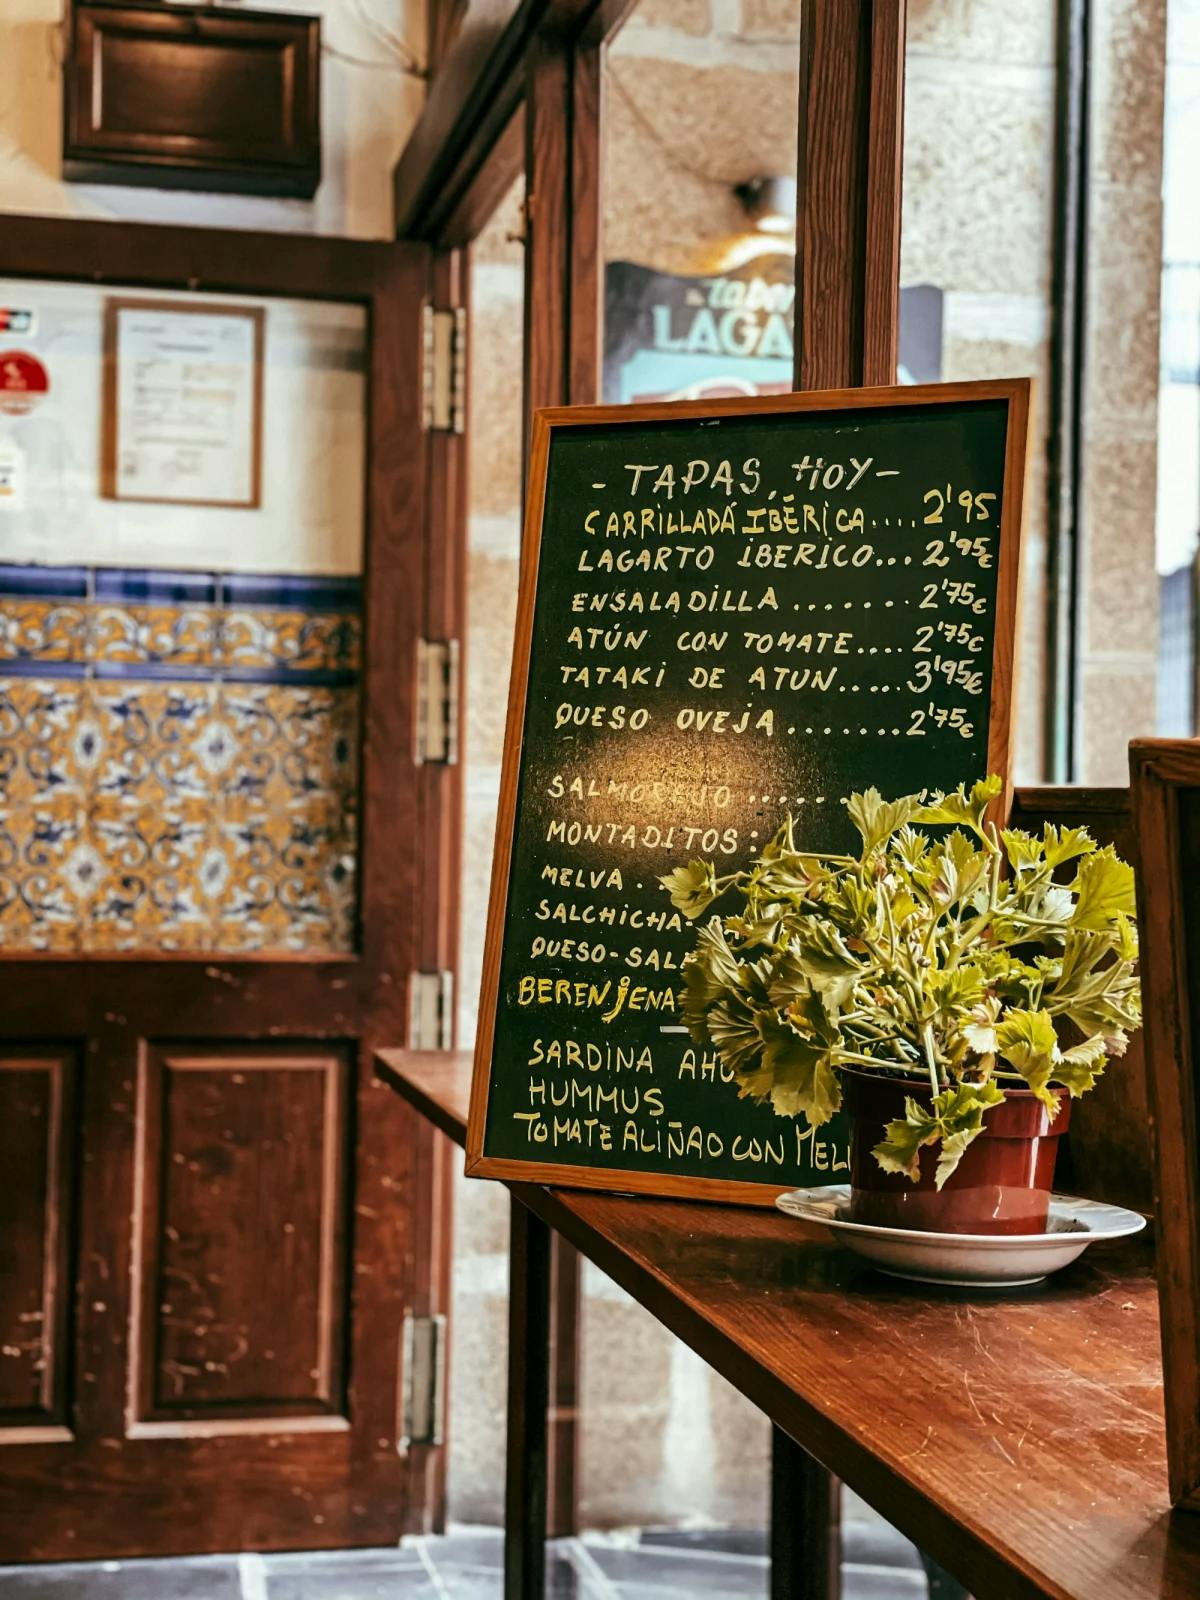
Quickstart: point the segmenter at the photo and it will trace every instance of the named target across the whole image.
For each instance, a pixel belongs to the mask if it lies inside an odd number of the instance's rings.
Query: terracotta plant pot
[[[842,1069],[844,1103],[851,1116],[851,1217],[855,1222],[946,1233],[1017,1234],[1045,1232],[1058,1143],[1070,1123],[1070,1099],[1065,1090],[1056,1090],[1061,1108],[1052,1123],[1043,1104],[1028,1090],[1007,1090],[1004,1102],[986,1113],[983,1131],[971,1144],[941,1191],[935,1188],[935,1170],[940,1146],[927,1146],[920,1151],[920,1179],[915,1184],[905,1175],[884,1173],[871,1152],[884,1137],[885,1123],[903,1118],[906,1096],[928,1106],[932,1099],[932,1087],[917,1080]]]

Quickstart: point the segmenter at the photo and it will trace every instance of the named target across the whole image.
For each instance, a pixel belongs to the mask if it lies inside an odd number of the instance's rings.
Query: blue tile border
[[[0,680],[6,677],[30,678],[51,681],[58,679],[81,680],[91,675],[90,664],[83,662],[57,662],[26,658],[0,659]]]
[[[30,598],[70,598],[87,599],[89,592],[89,569],[81,567],[63,567],[22,564],[0,564],[0,597],[21,599]]]
[[[329,669],[293,670],[282,668],[245,669],[222,667],[211,674],[216,680],[231,684],[267,684],[324,687],[351,687],[360,681],[360,675],[357,671]],[[168,667],[163,671],[163,676],[172,676]]]
[[[345,688],[360,682],[361,670],[347,663],[360,655],[362,581],[358,577],[221,574],[141,568],[44,566],[0,562],[0,618],[7,600],[21,653],[11,660],[0,656],[0,673],[22,678],[210,682]],[[51,615],[55,604],[77,602],[83,615],[67,641],[85,660],[53,660],[48,653],[63,641],[31,642],[22,649],[29,608]],[[168,613],[165,619],[156,617],[153,638],[143,639],[141,607]],[[111,640],[113,615],[124,616],[122,637]],[[293,665],[297,654],[321,665]],[[122,649],[137,659],[113,659]]]
[[[221,675],[209,664],[175,664],[169,661],[149,662],[122,662],[103,661],[88,664],[90,675],[96,679],[105,681],[140,680],[215,682]],[[0,662],[0,676],[5,664]]]
[[[195,573],[183,570],[0,563],[0,598],[77,598],[129,603],[200,604],[325,612],[355,610],[362,604],[362,578],[325,575]]]
[[[215,604],[217,597],[217,577],[213,574],[206,574],[145,569],[96,568],[94,574],[94,598],[129,603],[186,604]]]
[[[221,602],[226,606],[252,606],[307,611],[340,611],[358,607],[362,597],[362,579],[355,577],[272,575],[267,574],[232,574],[221,577]]]

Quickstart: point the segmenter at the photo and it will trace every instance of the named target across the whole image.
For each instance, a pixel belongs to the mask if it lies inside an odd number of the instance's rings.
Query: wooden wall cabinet
[[[110,0],[71,0],[64,66],[64,176],[69,180],[311,198],[320,182],[320,20],[317,16],[147,3],[112,4]]]

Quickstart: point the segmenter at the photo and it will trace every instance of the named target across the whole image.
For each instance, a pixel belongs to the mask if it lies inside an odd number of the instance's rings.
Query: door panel
[[[0,1440],[8,1429],[61,1424],[65,1418],[69,1367],[67,1329],[69,1306],[68,1267],[71,1225],[72,1152],[77,1131],[74,1116],[75,1057],[71,1050],[8,1050],[0,1054],[0,1208]]]
[[[303,315],[271,296],[321,304],[323,375],[267,370],[264,456],[284,469],[277,493],[265,471],[263,522],[173,521],[188,556],[156,555],[166,522],[87,497],[77,512],[144,553],[117,572],[88,556],[81,596],[41,598],[13,638],[39,658],[0,661],[0,905],[11,947],[0,951],[0,1252],[0,1562],[387,1543],[437,1517],[438,1448],[402,1441],[404,1313],[439,1311],[446,1264],[429,1223],[446,1178],[431,1130],[373,1081],[373,1050],[407,1039],[409,973],[435,964],[445,932],[425,885],[446,885],[442,818],[457,806],[457,772],[414,765],[415,657],[430,616],[426,475],[430,445],[421,425],[421,309],[431,277],[428,251],[410,247],[10,217],[0,249],[0,272],[57,281],[36,290],[48,306],[68,267],[89,285],[259,298],[282,349]],[[20,607],[19,582],[48,586],[34,528],[12,525],[30,543],[0,575],[0,612]],[[353,572],[330,561],[328,533],[351,508],[363,527],[363,558]],[[358,305],[367,345],[355,355],[336,343],[330,303]],[[311,389],[334,421],[306,435],[289,410]],[[81,618],[66,663],[44,661],[51,610],[61,629]],[[261,578],[237,569],[254,540],[271,539]],[[306,527],[294,583],[279,540]],[[48,706],[45,687],[66,682],[84,703]],[[297,482],[304,469],[321,474],[311,495]],[[75,440],[83,483],[93,453]],[[361,455],[344,460],[349,427]]]
[[[339,1050],[150,1047],[145,1053],[139,1118],[141,1203],[133,1270],[140,1282],[135,1364],[136,1422],[213,1417],[263,1417],[345,1413],[344,1288],[347,1276],[346,1171],[350,1161],[346,1056]]]

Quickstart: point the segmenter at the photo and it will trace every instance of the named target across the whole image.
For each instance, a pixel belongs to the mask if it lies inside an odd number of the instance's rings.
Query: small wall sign
[[[20,415],[30,411],[49,392],[50,381],[47,369],[37,357],[20,350],[0,350],[0,412],[11,415]]]
[[[30,308],[10,308],[0,307],[0,332],[31,337],[36,333],[37,323],[37,312]]]

